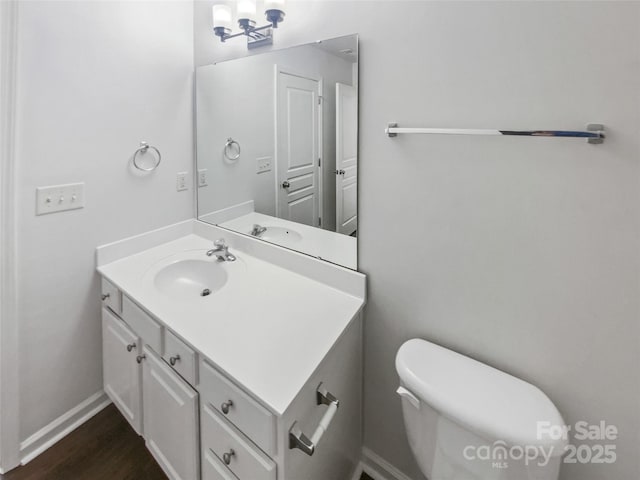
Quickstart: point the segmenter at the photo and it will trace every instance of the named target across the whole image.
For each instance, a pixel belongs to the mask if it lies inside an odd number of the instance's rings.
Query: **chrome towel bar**
[[[586,131],[546,130],[506,130],[484,129],[459,129],[437,128],[399,128],[397,123],[389,123],[384,132],[390,137],[395,137],[399,134],[433,134],[456,135],[494,135],[517,136],[554,137],[577,138],[586,138],[590,144],[602,144],[605,138],[604,125],[600,124],[588,124]]]
[[[298,448],[309,456],[313,455],[318,444],[331,423],[339,406],[339,400],[329,392],[321,383],[318,387],[316,393],[316,401],[317,405],[326,405],[329,407],[323,416],[310,439],[304,434],[298,425],[298,421],[294,422],[289,431],[289,449]]]

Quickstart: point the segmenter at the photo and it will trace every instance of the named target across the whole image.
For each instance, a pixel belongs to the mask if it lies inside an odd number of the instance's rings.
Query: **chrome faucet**
[[[267,228],[259,225],[260,224],[255,224],[254,223],[253,228],[250,234],[253,236],[258,237],[267,230]]]
[[[214,246],[215,248],[208,251],[206,253],[207,256],[216,256],[218,260],[223,261],[227,261],[231,262],[236,260],[236,258],[233,254],[229,253],[228,248],[224,239],[219,239],[214,242]]]

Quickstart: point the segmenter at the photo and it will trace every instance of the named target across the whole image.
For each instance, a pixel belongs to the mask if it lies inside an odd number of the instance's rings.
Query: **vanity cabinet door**
[[[198,394],[156,354],[149,347],[144,347],[142,364],[143,368],[144,435],[148,448],[171,480],[195,480],[199,478],[198,401]]]
[[[104,390],[123,415],[129,422],[137,433],[141,435],[142,421],[142,402],[141,369],[136,360],[140,343],[139,339],[125,324],[106,308],[102,309],[103,357],[103,368]]]

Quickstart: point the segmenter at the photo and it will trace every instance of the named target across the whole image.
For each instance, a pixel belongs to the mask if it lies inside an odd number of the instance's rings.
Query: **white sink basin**
[[[300,242],[303,238],[301,234],[294,230],[289,229],[281,227],[277,227],[267,226],[267,230],[263,233],[256,237],[270,242],[279,243],[288,243],[288,244]]]
[[[179,299],[192,300],[209,296],[224,287],[228,280],[228,274],[223,263],[210,259],[186,259],[172,263],[161,268],[154,276],[154,284],[160,293]]]

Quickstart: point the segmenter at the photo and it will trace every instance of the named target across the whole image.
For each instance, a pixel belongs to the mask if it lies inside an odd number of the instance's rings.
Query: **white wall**
[[[336,231],[336,186],[335,175],[336,133],[335,88],[336,82],[352,84],[353,70],[352,63],[318,48],[312,44],[295,48],[199,67],[196,76],[198,134],[197,139],[198,169],[207,168],[208,186],[198,189],[198,207],[200,216],[252,200],[258,213],[276,216],[276,196],[277,192],[274,137],[275,121],[274,103],[275,89],[275,66],[323,79],[323,185],[323,228]],[[230,136],[241,144],[241,157],[235,161],[229,161],[223,157],[223,147]],[[256,173],[257,160],[261,157],[271,157],[272,168],[270,172]]]
[[[369,276],[369,299],[365,323],[365,445],[416,479],[420,478],[404,436],[394,363],[395,351],[405,339],[418,336],[446,345],[532,382],[544,390],[559,407],[567,422],[605,420],[620,428],[615,465],[568,465],[563,467],[562,480],[627,480],[640,477],[637,433],[640,429],[639,338],[640,207],[639,168],[640,3],[634,2],[492,2],[308,1],[290,3],[286,19],[276,33],[276,48],[351,33],[361,34],[360,95],[360,266]],[[501,128],[581,128],[588,122],[605,122],[610,134],[604,146],[591,146],[580,140],[489,137],[386,137],[382,130],[390,120],[409,126]],[[210,1],[201,1],[195,8],[196,64],[201,65],[247,53],[242,40],[220,45],[210,32]]]
[[[192,217],[193,213],[192,191],[176,193],[176,171],[192,171],[192,139],[193,3],[176,1],[140,2],[28,1],[20,3],[19,40],[17,148],[18,178],[18,261],[21,436],[22,441],[102,388],[99,283],[94,270],[94,251],[98,245]],[[35,187],[81,181],[86,183],[86,209],[35,217]],[[139,176],[130,169],[130,157],[142,139],[160,148],[163,158],[160,168],[151,175]]]

